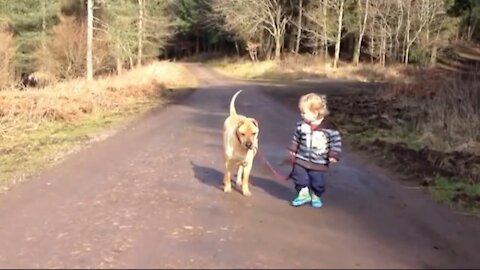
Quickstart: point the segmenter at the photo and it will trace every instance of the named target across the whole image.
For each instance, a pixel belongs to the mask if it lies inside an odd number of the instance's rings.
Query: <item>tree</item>
[[[468,41],[480,41],[480,1],[476,0],[449,0],[450,4],[447,9],[447,14],[453,17],[460,18],[461,22],[460,26],[458,30],[462,38]]]
[[[446,48],[452,43],[453,39],[461,27],[460,20],[454,17],[450,17],[445,13],[436,17],[429,27],[429,32],[432,38],[427,38],[426,41],[427,42],[422,49],[430,51],[430,56],[429,65],[435,65],[436,63],[439,49]]]
[[[358,6],[359,15],[358,18],[358,36],[355,44],[353,61],[356,66],[357,64],[358,66],[360,57],[362,40],[366,30],[367,22],[369,14],[369,7],[370,5],[369,0],[357,0]]]
[[[306,8],[304,15],[306,22],[304,29],[304,31],[308,33],[310,40],[314,39],[313,45],[315,54],[317,54],[320,43],[322,44],[322,48],[324,52],[324,56],[327,57],[328,55],[328,47],[329,43],[335,42],[336,31],[334,29],[335,24],[330,23],[336,19],[332,17],[333,13],[332,12],[328,12],[330,8],[329,4],[329,0],[317,0],[311,2]]]
[[[344,13],[346,0],[318,0],[313,2],[305,9],[307,10],[305,16],[309,22],[305,30],[316,39],[315,46],[319,45],[317,39],[322,41],[325,56],[328,56],[328,47],[330,43],[335,44],[335,50],[333,66],[337,68],[340,56],[340,48],[342,37],[342,32],[344,28],[344,20],[345,18]]]
[[[176,15],[175,20],[175,25],[177,28],[179,34],[185,37],[191,34],[195,36],[195,52],[198,54],[200,51],[200,41],[201,31],[204,26],[208,25],[207,18],[205,11],[209,6],[202,0],[179,0],[173,2],[172,7],[173,11]]]
[[[337,68],[340,54],[340,49],[343,23],[345,0],[339,0],[339,4],[338,2],[334,2],[333,6],[335,10],[338,14],[337,25],[337,34],[335,46],[335,55],[333,65],[334,68]]]
[[[421,0],[415,1],[409,0],[404,2],[407,6],[407,25],[405,43],[405,59],[404,63],[407,64],[409,63],[409,58],[411,46],[415,43],[420,36],[424,30],[428,29],[438,16],[440,16],[444,13],[445,9],[443,4],[443,0]]]
[[[393,56],[395,60],[404,59],[403,50],[401,47],[401,43],[400,41],[402,37],[402,33],[401,32],[403,28],[404,14],[404,9],[403,0],[397,0],[395,3],[395,13],[393,17],[397,19],[395,20],[396,24],[394,35],[394,41]],[[402,55],[400,59],[400,56],[400,51],[402,51]]]
[[[16,45],[14,60],[15,66],[14,73],[26,73],[33,72],[36,68],[36,63],[38,59],[35,53],[37,49],[43,45],[48,36],[48,31],[54,24],[58,22],[59,0],[19,0],[15,1],[7,0],[0,0],[0,18],[3,17],[8,21],[12,29],[13,39]]]
[[[378,1],[372,2],[371,11],[372,16],[370,22],[371,26],[370,28],[371,30],[368,34],[370,38],[371,46],[371,54],[379,60],[381,65],[384,66],[391,53],[391,46],[387,46],[392,43],[392,24],[396,21],[394,18],[396,15],[394,8],[394,4],[388,0]]]
[[[215,0],[213,9],[222,14],[225,20],[227,29],[237,33],[246,41],[253,39],[260,39],[264,31],[273,39],[275,46],[275,59],[279,60],[281,56],[281,50],[283,43],[286,26],[289,20],[285,13],[281,0]]]
[[[117,73],[121,73],[126,62],[132,69],[135,61],[138,67],[142,64],[144,58],[149,57],[158,56],[159,51],[165,44],[172,31],[172,25],[170,18],[166,13],[166,1],[162,0],[106,0],[105,7],[107,14],[102,26],[107,34],[109,42],[114,51]]]
[[[141,50],[142,58],[158,57],[159,50],[165,46],[167,39],[172,35],[172,19],[169,14],[167,14],[167,0],[142,0],[143,7],[142,39],[142,49],[136,48],[140,51]]]
[[[106,1],[106,8],[107,12],[106,21],[104,27],[108,37],[108,41],[113,50],[116,64],[116,69],[118,74],[122,73],[125,63],[129,63],[130,68],[133,68],[134,62],[134,57],[139,55],[137,50],[138,42],[138,28],[135,22],[138,14],[138,4],[131,0],[116,0],[114,1]]]
[[[144,0],[138,0],[138,49],[137,62],[137,66],[140,67],[142,62],[143,42],[144,36],[143,38],[144,26],[143,28],[144,22],[144,17],[145,5]]]
[[[302,34],[302,26],[303,8],[303,0],[299,0],[299,10],[297,26],[297,36],[295,50],[295,54],[298,54],[299,52],[300,43]]]
[[[13,42],[13,36],[7,20],[3,20],[0,17],[0,38],[2,41],[0,44],[0,90],[6,87],[11,83],[12,79],[13,72],[12,67],[13,67],[14,51],[15,53]]]
[[[93,1],[95,0],[87,0],[87,45],[86,66],[86,77],[88,81],[94,80],[93,79],[93,15]]]

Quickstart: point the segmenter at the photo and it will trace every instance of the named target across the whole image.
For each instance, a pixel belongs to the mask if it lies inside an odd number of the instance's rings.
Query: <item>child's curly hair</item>
[[[330,113],[327,106],[327,100],[326,95],[320,95],[313,93],[309,93],[304,95],[300,98],[299,103],[298,105],[300,110],[307,109],[312,112],[316,112],[318,113],[318,117],[316,118],[320,119],[326,116]]]

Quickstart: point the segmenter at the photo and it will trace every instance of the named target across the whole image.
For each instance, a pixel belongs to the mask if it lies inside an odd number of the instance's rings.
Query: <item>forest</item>
[[[478,57],[465,47],[480,42],[480,1],[472,0],[90,0],[0,0],[0,36],[3,42],[0,46],[0,87],[4,88],[35,72],[44,76],[46,81],[65,80],[82,76],[90,77],[108,73],[119,73],[153,59],[180,59],[197,55],[222,56],[247,56],[254,60],[282,59],[285,54],[305,54],[331,57],[333,68],[342,59],[355,65],[362,61],[379,64],[383,66],[395,63],[411,64],[425,66],[439,64],[465,69],[476,65]]]

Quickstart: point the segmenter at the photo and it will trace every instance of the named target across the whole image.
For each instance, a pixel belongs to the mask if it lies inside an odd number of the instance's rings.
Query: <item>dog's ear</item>
[[[237,124],[237,129],[238,129],[244,124],[244,120],[239,120]]]
[[[256,119],[252,118],[251,119],[252,123],[257,127],[258,127],[258,121]]]

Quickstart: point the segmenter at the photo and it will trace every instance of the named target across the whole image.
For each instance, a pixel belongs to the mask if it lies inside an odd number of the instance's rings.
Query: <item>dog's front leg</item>
[[[236,184],[239,188],[242,184],[243,168],[244,170],[243,164],[239,164],[236,178]]]
[[[242,192],[244,196],[250,196],[251,194],[250,190],[249,189],[249,179],[253,164],[254,153],[252,150],[248,150],[246,158],[245,163],[243,167]]]
[[[225,162],[225,169],[223,181],[224,183],[224,192],[231,192],[232,189],[231,184],[231,168],[232,166],[230,161],[228,160],[226,161]]]

